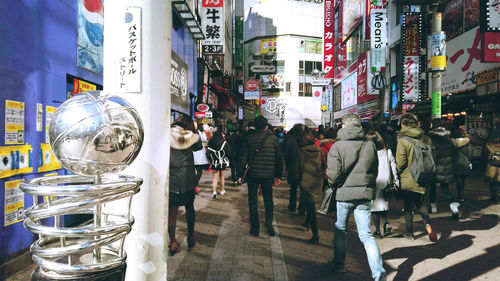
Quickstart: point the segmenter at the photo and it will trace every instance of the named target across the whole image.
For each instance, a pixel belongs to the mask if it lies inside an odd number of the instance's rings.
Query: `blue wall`
[[[40,159],[40,143],[45,141],[45,112],[42,132],[36,132],[36,104],[41,102],[45,106],[52,106],[56,107],[66,100],[66,74],[70,74],[101,85],[104,78],[100,75],[77,67],[77,0],[14,0],[0,2],[0,58],[0,146],[4,146],[5,116],[5,99],[25,102],[25,142],[30,144],[33,148],[30,160],[33,166],[33,173],[0,179],[0,263],[6,258],[25,248],[29,247],[35,236],[26,230],[20,222],[4,227],[4,182],[15,179],[28,178],[42,175],[36,173]],[[31,196],[25,196],[25,209],[33,204]],[[63,173],[61,169],[57,172]]]
[[[172,49],[175,53],[181,57],[188,66],[189,77],[188,80],[188,91],[193,95],[197,96],[197,49],[196,42],[186,26],[183,26],[176,30],[172,27]]]

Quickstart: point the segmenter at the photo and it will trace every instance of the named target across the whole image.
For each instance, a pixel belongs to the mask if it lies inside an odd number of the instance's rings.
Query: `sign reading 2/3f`
[[[202,45],[202,52],[205,53],[222,53],[223,47],[222,45]]]

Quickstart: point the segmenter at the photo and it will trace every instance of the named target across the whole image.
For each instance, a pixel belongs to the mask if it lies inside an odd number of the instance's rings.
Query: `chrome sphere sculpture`
[[[53,116],[49,132],[49,142],[54,155],[64,167],[75,174],[69,175],[36,178],[21,183],[20,188],[23,192],[33,195],[34,205],[26,210],[24,225],[27,229],[39,235],[39,239],[32,244],[31,249],[34,262],[39,266],[41,274],[56,279],[66,279],[117,268],[125,263],[126,255],[123,249],[125,236],[130,232],[134,219],[130,214],[131,197],[139,191],[142,180],[129,176],[114,175],[109,173],[120,172],[133,162],[140,150],[144,136],[142,122],[136,110],[126,101],[120,97],[101,91],[92,91],[75,96],[62,104]],[[61,217],[70,214],[93,214],[93,220],[77,227],[67,227],[61,224]],[[107,209],[105,203],[128,197],[128,207],[126,212]],[[54,225],[50,226],[46,219],[54,217]]]

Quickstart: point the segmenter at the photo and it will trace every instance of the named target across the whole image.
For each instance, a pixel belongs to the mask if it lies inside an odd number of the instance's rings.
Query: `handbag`
[[[495,152],[489,156],[488,160],[488,164],[495,167],[500,167],[500,152]]]
[[[248,163],[251,161],[260,150],[262,147],[267,137],[267,134],[265,134],[264,138],[257,148],[256,148],[254,152],[250,157],[244,168],[241,176],[239,180],[239,183],[240,185],[246,183],[248,178],[248,174],[250,167]]]
[[[394,177],[392,173],[391,164],[389,157],[389,153],[387,153],[387,157],[388,167],[390,178],[390,183],[386,186],[384,187],[383,192],[383,196],[386,198],[390,198],[394,195],[398,193],[399,189],[399,188],[394,182]]]
[[[356,160],[346,171],[342,176],[342,178],[338,177],[335,183],[330,185],[330,183],[323,192],[322,200],[318,209],[317,213],[325,215],[335,209],[335,205],[330,203],[335,200],[335,193],[337,188],[342,186],[345,182],[345,181],[356,165],[358,161],[359,157],[359,153],[363,148],[365,143],[363,142],[362,146],[358,152]]]

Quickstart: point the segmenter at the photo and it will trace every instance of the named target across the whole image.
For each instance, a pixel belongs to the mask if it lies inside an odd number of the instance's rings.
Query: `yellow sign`
[[[24,180],[22,179],[18,180],[8,181],[5,182],[5,199],[4,226],[7,226],[23,220],[24,218],[24,193],[18,188],[19,184]]]
[[[4,178],[19,174],[29,173],[33,171],[33,167],[31,167],[30,162],[30,152],[32,152],[32,147],[28,144],[24,145],[10,146],[4,146],[0,147],[0,178]]]
[[[6,100],[5,115],[5,144],[24,144],[24,132],[25,110],[25,106],[24,102],[20,102],[16,101]]]
[[[63,167],[62,166],[57,160],[53,154],[51,150],[50,145],[45,143],[41,143],[40,146],[41,146],[42,158],[42,163],[39,167],[38,169],[38,173],[55,170],[61,169]]]
[[[492,71],[479,74],[477,77],[477,86],[486,84],[497,81],[498,79],[498,74],[497,70]]]
[[[446,68],[446,56],[432,56],[431,58],[430,67],[433,68]]]
[[[82,81],[83,80],[74,79],[73,88],[74,86],[73,95],[89,91],[94,91],[97,89],[96,85]]]
[[[275,52],[276,50],[277,43],[277,39],[262,39],[261,42],[260,52],[263,53],[268,53],[266,52],[271,51]]]

